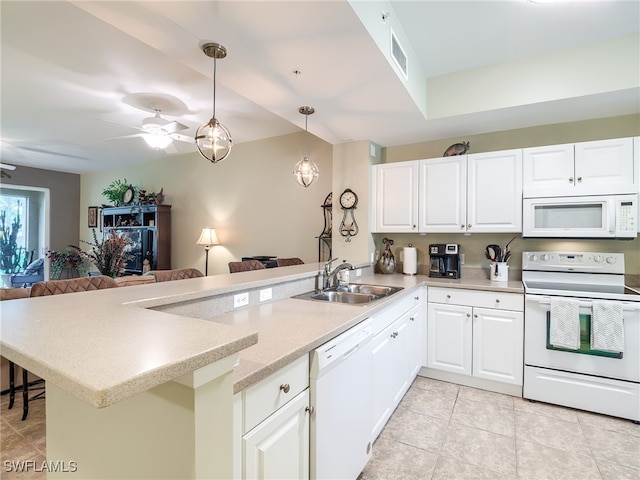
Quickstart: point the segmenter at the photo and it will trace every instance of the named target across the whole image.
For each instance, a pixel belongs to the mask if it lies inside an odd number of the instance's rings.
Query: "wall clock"
[[[340,205],[343,210],[343,218],[340,227],[340,234],[345,237],[345,242],[350,242],[352,237],[357,235],[359,231],[359,228],[355,219],[354,211],[357,207],[358,199],[357,194],[352,190],[347,188],[340,196]],[[348,217],[350,217],[350,221],[349,223]]]
[[[123,195],[123,203],[126,205],[130,204],[133,200],[134,194],[134,187],[130,185],[125,191]]]

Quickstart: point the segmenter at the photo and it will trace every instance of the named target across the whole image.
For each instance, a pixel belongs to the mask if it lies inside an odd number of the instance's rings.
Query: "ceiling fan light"
[[[198,129],[195,136],[196,144],[201,155],[206,159],[213,163],[217,163],[225,159],[229,154],[233,145],[229,130],[216,119],[212,117],[209,122]]]
[[[299,161],[296,165],[293,174],[298,184],[304,187],[308,187],[318,179],[319,175],[319,168],[314,162],[310,160],[308,156],[304,156],[303,160]]]
[[[149,146],[157,150],[166,148],[171,144],[173,140],[170,136],[162,134],[139,134],[145,141]]]

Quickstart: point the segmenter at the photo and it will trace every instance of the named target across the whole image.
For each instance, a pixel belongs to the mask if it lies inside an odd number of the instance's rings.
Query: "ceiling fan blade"
[[[175,140],[187,143],[195,143],[195,139],[194,137],[176,133],[175,133],[168,135]]]
[[[142,128],[139,126],[127,124],[111,120],[105,119],[99,119],[105,122],[110,123],[129,128],[131,128],[142,131]]]
[[[162,127],[162,130],[166,131],[168,133],[173,133],[184,130],[188,128],[188,126],[184,125],[179,122],[175,121],[173,121],[166,124]]]
[[[142,135],[140,134],[130,134],[132,135],[118,136],[114,137],[110,137],[103,140],[113,140],[118,139],[129,138],[142,137]]]
[[[15,170],[16,168],[16,166],[8,164],[2,163],[0,163],[0,168],[7,170]]]

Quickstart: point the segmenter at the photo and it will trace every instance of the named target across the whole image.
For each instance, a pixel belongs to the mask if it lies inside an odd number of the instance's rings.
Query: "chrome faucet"
[[[343,260],[343,263],[337,266],[333,271],[329,271],[331,263],[337,259],[332,259],[325,264],[325,289],[335,288],[339,286],[341,282],[336,280],[340,271],[347,269],[352,271],[354,268],[351,264]]]

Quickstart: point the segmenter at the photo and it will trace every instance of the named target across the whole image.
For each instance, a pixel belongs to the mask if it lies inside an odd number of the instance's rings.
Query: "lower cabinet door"
[[[307,388],[297,396],[243,436],[244,479],[309,479],[309,415],[307,411],[309,404],[309,391]]]
[[[514,311],[479,308],[473,308],[473,375],[491,380],[518,385],[522,385],[523,379],[523,313]]]
[[[427,319],[427,367],[467,375],[472,375],[472,307],[429,303]]]

